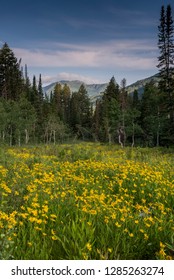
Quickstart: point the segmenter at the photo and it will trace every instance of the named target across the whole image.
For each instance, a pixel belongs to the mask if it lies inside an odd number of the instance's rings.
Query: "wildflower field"
[[[169,149],[127,148],[123,149],[114,145],[107,146],[94,143],[80,143],[76,144],[70,144],[30,147],[0,147],[0,259],[17,259],[21,260],[30,259],[57,260],[64,259],[128,259],[174,259],[174,158],[173,151]]]

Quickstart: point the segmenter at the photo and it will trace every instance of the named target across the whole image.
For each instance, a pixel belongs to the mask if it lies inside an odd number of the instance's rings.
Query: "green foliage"
[[[90,129],[91,123],[91,111],[90,100],[88,96],[87,92],[84,85],[82,84],[80,87],[78,92],[76,92],[72,93],[72,96],[70,102],[70,116],[71,114],[70,124],[74,132],[79,133],[81,133],[78,128],[80,126],[87,129]]]
[[[170,143],[170,139],[171,137],[173,142],[174,138],[174,80],[173,76],[174,48],[174,37],[173,39],[174,29],[171,6],[167,5],[166,11],[164,6],[161,7],[161,13],[158,38],[159,36],[158,44],[160,55],[158,58],[159,64],[158,64],[160,79],[159,87],[161,92],[161,103],[163,114],[165,114],[166,120],[165,138],[168,139],[168,143]]]
[[[13,52],[6,43],[5,43],[1,49],[0,50],[0,97],[2,97],[6,99],[17,100],[19,97],[22,91],[23,87],[22,78],[22,74],[20,70],[20,63],[18,62],[16,57],[15,57]]]
[[[158,39],[159,55],[158,60],[159,76],[159,83],[157,87],[158,78],[147,84],[141,97],[136,89],[132,95],[127,93],[126,79],[121,80],[121,86],[118,85],[114,77],[111,78],[104,92],[97,100],[95,106],[92,105],[84,84],[80,85],[78,90],[72,94],[68,85],[56,84],[49,98],[43,94],[41,73],[37,82],[35,74],[31,85],[28,75],[26,65],[23,73],[21,66],[13,52],[6,42],[0,50],[0,144],[19,145],[33,143],[52,143],[63,142],[73,138],[75,142],[78,139],[105,142],[111,144],[115,142],[121,144],[122,147],[126,145],[133,146],[137,145],[153,147],[163,145],[173,145],[174,137],[174,87],[173,66],[174,44],[173,38],[174,30],[171,6],[169,4],[166,8],[162,5],[161,10]]]
[[[25,98],[23,97],[21,98],[20,98],[18,102],[17,102],[10,100],[7,101],[3,99],[1,99],[0,104],[1,118],[0,116],[1,123],[0,121],[0,127],[1,143],[8,143],[11,147],[11,145],[16,144],[21,145],[21,143],[23,143],[27,144],[32,133],[33,133],[34,129],[34,125],[36,121],[36,114],[34,109],[30,102]]]
[[[82,143],[77,144],[47,145],[6,148],[0,148],[0,224],[1,228],[0,241],[0,259],[14,259],[59,260],[63,259],[86,260],[98,260],[131,259],[135,260],[144,259],[161,259],[170,260],[174,259],[173,248],[173,215],[174,192],[173,185],[174,176],[173,167],[173,149],[151,148],[133,148],[127,147],[123,149],[115,145],[101,145],[97,143]]]
[[[103,95],[101,102],[96,105],[98,105],[97,109],[98,109],[97,123],[98,121],[97,127],[98,125],[97,131],[98,135],[95,135],[102,140],[111,142],[111,134],[113,131],[115,132],[118,125],[120,116],[119,97],[119,87],[117,83],[116,82],[114,77],[112,77]]]
[[[149,146],[153,146],[157,145],[156,140],[157,142],[157,137],[160,133],[160,128],[162,125],[160,117],[159,107],[159,103],[158,90],[156,86],[154,86],[153,81],[145,86],[145,88],[144,92],[142,96],[141,105],[141,118],[140,116],[141,121],[141,125],[143,132],[144,136],[144,140]],[[152,103],[153,105],[153,111],[152,108]]]

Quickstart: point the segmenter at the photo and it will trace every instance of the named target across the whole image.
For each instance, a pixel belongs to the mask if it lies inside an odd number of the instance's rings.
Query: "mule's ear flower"
[[[92,250],[92,245],[89,243],[87,243],[86,246],[87,250],[90,251]]]

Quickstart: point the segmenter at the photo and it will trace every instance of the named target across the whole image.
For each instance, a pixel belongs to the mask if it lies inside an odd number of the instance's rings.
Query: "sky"
[[[79,80],[89,84],[94,83],[103,83],[108,82],[113,75],[119,85],[124,77],[128,85],[141,79],[146,78],[158,72],[157,66],[157,58],[159,55],[158,44],[158,28],[160,16],[161,6],[170,4],[174,8],[170,2],[165,0],[148,0],[144,1],[138,0],[54,0],[1,0],[0,27],[0,48],[5,41],[13,51],[15,55],[18,59],[22,58],[22,65],[27,64],[29,77],[32,78],[34,74],[38,78],[40,73],[42,76],[42,81],[43,85],[47,85],[53,82],[63,80]]]

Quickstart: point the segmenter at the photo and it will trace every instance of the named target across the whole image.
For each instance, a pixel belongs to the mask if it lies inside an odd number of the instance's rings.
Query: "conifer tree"
[[[161,8],[160,24],[159,27],[158,44],[160,55],[158,58],[159,63],[157,66],[159,69],[160,81],[159,85],[160,91],[161,108],[169,121],[168,127],[165,132],[169,135],[174,134],[174,79],[173,77],[174,73],[173,69],[174,59],[174,40],[173,36],[174,32],[174,28],[173,23],[171,6],[168,4],[166,11],[163,5]]]
[[[31,90],[30,100],[29,100],[36,109],[37,109],[38,105],[38,93],[36,81],[36,77],[34,74],[33,78]]]
[[[60,83],[56,83],[56,85],[55,85],[51,100],[53,111],[57,116],[58,117],[62,120],[63,116],[62,99],[62,87]]]
[[[79,129],[80,127],[90,130],[91,126],[91,120],[92,116],[91,115],[91,111],[90,100],[86,90],[85,86],[82,84],[77,92],[72,93],[71,99],[70,102],[71,122],[71,126],[72,128],[75,133],[79,132]]]
[[[143,130],[144,139],[143,139],[145,144],[150,146],[154,146],[159,145],[159,137],[161,133],[161,129],[163,124],[160,118],[159,111],[159,103],[158,88],[154,85],[153,81],[145,85],[144,92],[142,96],[141,105],[141,114],[140,118],[141,122],[141,126]]]
[[[132,100],[132,105],[133,109],[137,109],[138,111],[139,107],[139,102],[140,104],[139,100],[138,91],[136,90],[134,90]]]
[[[92,127],[93,137],[95,141],[99,141],[103,140],[102,137],[102,101],[99,99],[96,100],[96,101],[94,113],[93,118],[93,123]]]
[[[9,99],[14,100],[18,100],[23,89],[23,85],[22,74],[20,68],[20,62],[18,62],[13,52],[9,47],[7,43],[6,42],[0,50],[0,96],[1,96],[7,100]]]
[[[38,90],[38,95],[39,101],[42,107],[43,101],[43,97],[44,99],[43,94],[42,81],[41,74],[39,75]]]
[[[116,132],[119,125],[120,117],[120,110],[119,99],[120,93],[118,84],[116,82],[114,77],[112,77],[105,91],[104,92],[102,99],[102,122],[104,134],[104,137],[105,141],[109,141],[109,143],[111,143],[112,133],[114,133]]]
[[[126,79],[124,78],[121,82],[121,88],[119,96],[119,101],[120,107],[122,118],[122,126],[125,127],[125,115],[126,111],[128,108],[128,95],[126,89]]]
[[[78,94],[79,107],[80,113],[80,124],[85,127],[88,128],[90,127],[91,117],[90,100],[86,89],[84,85],[85,84],[82,84],[79,89]]]
[[[30,101],[33,106],[35,109],[37,117],[37,119],[35,127],[35,140],[42,141],[43,133],[43,105],[42,92],[39,93],[38,87],[37,84],[35,74],[33,77],[33,81],[31,91]],[[40,82],[41,84],[41,79]]]
[[[30,80],[28,76],[28,72],[27,65],[25,65],[24,72],[24,94],[25,98],[29,101],[31,101],[31,94],[32,96],[31,91],[31,84]]]
[[[62,119],[64,122],[65,123],[70,124],[70,100],[71,94],[69,86],[66,84],[65,84],[62,90],[62,100],[63,114]]]

